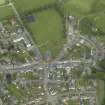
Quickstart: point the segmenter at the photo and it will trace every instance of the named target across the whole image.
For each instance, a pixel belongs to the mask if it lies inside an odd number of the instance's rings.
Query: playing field
[[[50,10],[46,10],[41,12],[39,12],[35,14],[34,15],[34,16],[36,20],[36,21],[31,23],[27,23],[28,30],[29,29],[32,33],[33,35],[32,36],[34,41],[36,42],[42,53],[43,54],[47,53],[46,52],[46,51],[50,51],[54,58],[57,55],[62,47],[62,43],[63,44],[65,39],[64,38],[64,33],[61,31],[63,31],[62,20],[58,13],[59,12],[54,11],[56,10],[50,9]]]
[[[13,0],[14,4],[18,11],[22,13],[22,12],[27,11],[34,9],[36,9],[42,7],[42,6],[54,3],[56,0]]]
[[[64,9],[65,13],[79,17],[82,15],[86,14],[91,12],[91,9],[95,1],[96,0],[67,0],[64,5]]]
[[[12,8],[10,7],[12,6],[3,6],[5,7],[0,7],[0,20],[1,20],[14,15],[14,12]]]

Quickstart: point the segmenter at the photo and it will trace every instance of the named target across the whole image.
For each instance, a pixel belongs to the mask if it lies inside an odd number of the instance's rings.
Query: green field
[[[34,9],[36,9],[42,7],[42,6],[54,3],[56,0],[13,0],[15,6],[20,13]]]
[[[105,10],[105,0],[65,0],[65,2],[63,6],[64,12],[67,14],[75,16],[79,18],[93,14],[96,14],[97,16],[97,13],[104,12]]]
[[[4,19],[11,16],[15,15],[13,10],[10,6],[6,6],[4,7],[0,7],[0,20]]]
[[[103,15],[99,15],[94,18],[94,22],[95,22],[97,28],[98,28],[103,32],[105,32],[105,14],[101,14]]]
[[[62,30],[63,32],[62,19],[58,13],[58,12],[52,9],[50,10],[48,10],[36,13],[37,14],[34,14],[35,19],[36,17],[36,21],[32,23],[27,23],[27,25],[28,29],[32,32],[33,36],[32,36],[34,40],[37,44],[43,54],[47,53],[46,52],[46,51],[50,51],[53,56],[56,56],[60,50],[65,39],[63,38],[64,36],[64,32],[63,34]]]
[[[99,104],[101,105],[105,96],[105,89],[104,91],[105,87],[104,81],[98,80],[97,83],[98,81],[97,93]]]
[[[105,11],[105,0],[96,0],[96,1],[93,7],[92,8],[92,12],[94,13],[101,12]]]
[[[63,6],[63,12],[64,10],[65,14],[70,15],[72,15],[81,20],[79,26],[80,32],[82,35],[86,35],[91,36],[100,37],[102,38],[100,39],[104,39],[105,33],[105,17],[104,19],[105,15],[105,0],[65,0],[65,2]],[[101,38],[97,38],[99,39]],[[96,29],[98,30],[95,30]],[[102,37],[103,35],[103,38]]]
[[[82,35],[95,36],[96,37],[99,39],[104,40],[105,39],[104,35],[105,37],[105,17],[104,19],[105,15],[103,11],[103,13],[97,13],[93,15],[88,16],[82,19],[82,22],[81,20],[79,26],[80,32]],[[97,37],[101,37],[102,38],[99,38]]]
[[[80,22],[80,26],[79,26],[81,34],[84,35],[91,35],[89,36],[93,35],[98,36],[104,35],[105,31],[105,17],[104,19],[105,15],[104,13],[105,11],[105,0],[66,0],[65,4],[64,5],[64,10],[66,14],[72,15],[78,18],[79,19],[83,18],[82,19]],[[97,28],[98,30],[96,31],[93,29]]]
[[[95,1],[96,0],[66,0],[65,4],[64,5],[64,9],[65,13],[70,14],[68,15],[73,15],[77,17],[80,17],[91,12],[91,9]]]
[[[0,0],[0,5],[1,5],[5,3],[5,0]]]

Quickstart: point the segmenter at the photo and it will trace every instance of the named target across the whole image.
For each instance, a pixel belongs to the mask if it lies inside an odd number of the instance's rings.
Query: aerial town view
[[[105,0],[0,0],[0,105],[105,105]]]

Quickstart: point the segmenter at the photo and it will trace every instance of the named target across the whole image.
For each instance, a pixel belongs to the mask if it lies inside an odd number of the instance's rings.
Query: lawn
[[[90,13],[93,5],[95,1],[96,0],[67,0],[64,5],[64,11],[68,14],[73,15],[78,17],[82,17],[80,16]]]
[[[53,9],[49,9],[51,10],[48,10],[36,13],[35,15],[34,13],[34,16],[36,19],[37,20],[31,23],[27,23],[27,24],[28,29],[32,32],[33,35],[32,36],[34,40],[40,49],[43,55],[44,53],[45,55],[46,51],[50,51],[53,57],[55,57],[59,52],[62,47],[63,44],[65,40],[63,30],[62,19],[58,13],[58,12]]]
[[[29,11],[30,10],[39,8],[45,5],[51,4],[55,2],[57,0],[13,0],[15,6],[20,13],[24,12],[25,11]]]
[[[4,6],[6,7],[0,7],[0,20],[1,20],[14,15],[14,13],[13,9],[9,6]]]

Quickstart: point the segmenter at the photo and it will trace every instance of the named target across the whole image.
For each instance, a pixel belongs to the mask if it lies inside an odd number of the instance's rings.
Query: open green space
[[[0,5],[1,5],[5,3],[5,0],[0,0]]]
[[[94,3],[96,0],[66,0],[65,4],[64,5],[64,10],[66,14],[73,15],[77,17],[83,16],[91,12],[92,7]]]
[[[103,15],[99,15],[94,18],[94,21],[97,27],[98,28],[103,32],[105,32],[105,14],[101,14]]]
[[[79,27],[81,34],[91,36],[91,35],[96,36],[101,36],[105,35],[105,29],[104,31],[105,27],[105,17],[104,19],[105,15],[102,13],[98,14],[96,14],[88,16],[82,19],[79,24]]]
[[[33,39],[38,46],[42,54],[45,54],[47,50],[48,51],[52,54],[53,58],[54,57],[58,54],[63,45],[63,44],[65,41],[65,35],[63,31],[63,27],[64,28],[62,23],[62,19],[58,13],[58,12],[53,9],[49,9],[51,10],[45,10],[41,12],[39,12],[35,14],[33,14],[36,20],[33,22],[28,23],[27,21],[27,27],[32,33],[32,35]]]
[[[98,84],[97,89],[97,93],[99,104],[100,105],[101,105],[105,96],[105,85],[104,81],[100,80],[97,80]]]
[[[83,35],[90,37],[95,37],[96,38],[98,42],[105,44],[105,20],[104,15],[105,17],[104,12],[100,12],[102,13],[93,14],[95,15],[90,15],[84,18],[80,21],[79,28],[80,34]]]
[[[11,6],[3,6],[5,7],[0,7],[0,20],[10,17],[14,15],[15,15],[13,9],[12,10]]]
[[[78,17],[78,18],[90,15],[95,14],[102,12],[104,12],[105,10],[105,0],[65,0],[65,2],[63,6],[63,8],[66,14],[72,15]]]
[[[20,13],[31,10],[39,8],[46,5],[51,4],[56,2],[56,0],[13,0],[15,6]]]
[[[101,12],[105,11],[105,0],[96,0],[96,1],[93,6],[92,8],[92,12],[95,13]]]
[[[74,3],[76,6],[72,5],[71,1],[68,1],[71,3],[69,4],[67,1],[64,6],[64,10],[66,10],[66,14],[67,13],[71,15],[75,16],[81,20],[79,26],[80,32],[82,35],[95,36],[95,37],[97,36],[101,37],[101,39],[105,39],[104,38],[104,37],[102,38],[102,36],[105,35],[105,17],[104,19],[105,15],[104,13],[105,11],[105,0],[91,0],[91,3],[90,0],[86,1],[86,0],[83,1],[85,2],[80,2],[80,5],[78,2],[83,0],[74,0],[72,1],[74,2],[76,1],[76,3]],[[66,4],[71,5],[74,7],[69,6],[68,8],[67,6],[65,7]],[[79,7],[76,11],[76,9],[78,6],[82,8],[80,9]],[[81,5],[84,3],[84,6]],[[66,7],[67,9],[67,10],[65,9]],[[89,10],[88,11],[88,12],[85,11]],[[91,9],[88,9],[89,8]]]
[[[83,20],[82,18],[82,22],[81,20],[79,25],[80,33],[83,35],[89,35],[87,36],[95,35],[97,33],[91,29],[94,27],[95,27],[91,20],[88,18],[84,18]]]
[[[81,35],[85,35],[90,37],[93,36],[97,38],[99,42],[101,42],[105,43],[105,17],[104,19],[105,15],[105,0],[65,0],[65,2],[63,6],[63,10],[66,15],[71,15],[75,17],[80,20],[79,26],[79,30]]]

